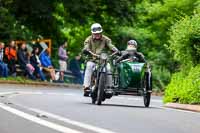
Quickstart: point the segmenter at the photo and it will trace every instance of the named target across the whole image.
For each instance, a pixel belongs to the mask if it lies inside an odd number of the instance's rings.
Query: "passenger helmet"
[[[137,42],[134,40],[129,40],[127,43],[127,45],[134,45],[136,49],[137,47]]]

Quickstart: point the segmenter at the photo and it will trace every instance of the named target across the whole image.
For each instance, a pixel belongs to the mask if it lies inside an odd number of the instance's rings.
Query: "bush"
[[[174,58],[181,62],[182,66],[184,67],[188,67],[199,64],[200,62],[200,21],[200,14],[195,14],[194,16],[190,17],[186,17],[182,19],[182,20],[178,22],[171,28],[170,39],[169,43],[170,43],[169,47],[170,51],[174,53]]]
[[[176,23],[171,29],[170,39],[169,43],[170,43],[169,47],[170,51],[174,54],[174,58],[180,62],[181,66],[181,71],[173,75],[172,79],[170,83],[167,87],[165,93],[164,102],[175,102],[189,104],[200,104],[200,50],[200,14],[195,14],[191,17],[187,16]]]
[[[164,101],[165,103],[170,102],[175,102],[187,104],[200,104],[200,65],[191,68],[188,73],[182,72],[177,73],[173,75],[171,82],[167,87],[165,93]]]

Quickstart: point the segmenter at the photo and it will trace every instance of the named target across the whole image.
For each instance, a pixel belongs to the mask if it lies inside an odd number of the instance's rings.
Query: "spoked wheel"
[[[97,94],[96,89],[92,88],[91,97],[92,100],[92,104],[95,104],[97,99]],[[93,87],[95,87],[94,85]]]
[[[91,90],[91,96],[92,104],[95,104],[97,99],[97,89],[95,84],[96,78],[95,80],[94,76],[92,76],[92,80],[91,85],[92,83]]]
[[[106,86],[106,73],[101,73],[99,79],[99,81],[97,93],[97,105],[101,105],[103,100],[104,100],[104,90]]]
[[[150,73],[147,73],[145,74],[144,83],[144,87],[143,85],[144,89],[144,93],[143,97],[144,99],[144,103],[145,107],[149,107],[151,98],[151,92],[150,92],[152,89],[152,76],[148,74]]]
[[[151,95],[151,93],[147,92],[148,93],[144,94],[144,103],[145,107],[149,107],[150,103]]]

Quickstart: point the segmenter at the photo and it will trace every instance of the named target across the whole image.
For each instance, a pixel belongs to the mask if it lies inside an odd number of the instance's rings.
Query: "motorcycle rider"
[[[83,86],[84,88],[84,96],[89,96],[90,91],[90,87],[91,79],[94,68],[96,64],[96,62],[101,52],[106,52],[109,50],[113,52],[118,52],[118,50],[112,43],[111,39],[106,36],[102,34],[103,30],[101,25],[98,23],[93,23],[91,27],[91,33],[93,34],[86,38],[84,45],[83,53],[88,54],[90,57],[86,64],[86,68],[85,73]],[[113,76],[109,75],[107,77],[107,87],[111,87],[112,85],[112,77]],[[111,70],[109,69],[111,69],[109,65],[107,65],[108,74]]]
[[[131,61],[146,62],[146,61],[143,54],[142,53],[137,51],[137,42],[134,40],[129,40],[127,43],[127,47],[125,51],[122,51],[122,53],[121,57],[117,59],[117,62],[122,61],[126,59],[130,60]]]

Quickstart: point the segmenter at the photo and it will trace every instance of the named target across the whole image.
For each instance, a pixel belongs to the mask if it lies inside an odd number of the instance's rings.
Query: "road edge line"
[[[29,109],[29,110],[35,112],[46,116],[57,120],[62,121],[69,124],[76,126],[92,131],[100,133],[117,133],[109,130],[94,126],[80,122],[66,118],[58,115],[54,114],[44,111],[38,109],[30,108]]]
[[[54,130],[65,133],[82,133],[82,132],[69,128],[53,123],[39,118],[35,116],[29,114],[16,109],[5,105],[4,104],[0,103],[0,108],[11,113],[16,115],[20,117],[33,122],[43,126],[46,127],[47,127]]]

